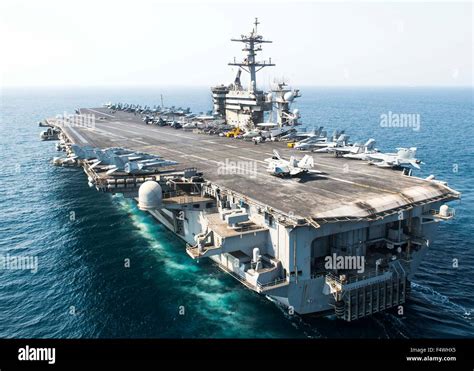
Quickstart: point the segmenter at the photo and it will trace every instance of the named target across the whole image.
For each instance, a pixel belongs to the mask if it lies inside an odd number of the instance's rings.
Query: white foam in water
[[[458,304],[453,302],[446,296],[436,291],[430,287],[421,285],[414,282],[412,282],[412,288],[418,293],[424,297],[429,303],[434,305],[437,307],[441,304],[449,311],[455,314],[460,315],[464,318],[472,320],[472,315],[473,309],[468,309]]]
[[[164,232],[158,224],[148,215],[134,207],[133,201],[128,200],[121,196],[113,196],[117,199],[119,207],[129,214],[132,222],[141,236],[149,242],[149,247],[156,251],[159,256],[163,258],[164,264],[164,268],[171,277],[175,277],[178,272],[181,277],[185,274],[191,276],[199,287],[193,286],[182,286],[181,289],[187,293],[194,295],[199,302],[196,307],[199,313],[208,317],[210,313],[219,316],[219,321],[226,324],[230,328],[245,327],[245,319],[242,314],[233,310],[231,302],[239,302],[237,295],[239,295],[241,291],[221,292],[215,292],[219,289],[225,288],[223,283],[217,279],[203,276],[197,276],[194,274],[199,268],[195,265],[187,265],[176,262],[176,255],[171,252],[166,244],[166,239],[160,241],[159,237],[163,237]],[[205,291],[202,286],[206,287],[213,292]]]
[[[156,251],[163,259],[164,263],[164,269],[171,275],[177,271],[186,272],[193,272],[197,270],[196,266],[187,265],[178,263],[172,253],[167,248],[166,243],[167,239],[160,238],[164,236],[164,232],[157,223],[150,219],[151,217],[138,210],[132,203],[134,201],[130,201],[120,196],[114,196],[118,199],[120,207],[129,214],[131,215],[132,224],[135,226],[142,237],[149,241],[149,247]]]

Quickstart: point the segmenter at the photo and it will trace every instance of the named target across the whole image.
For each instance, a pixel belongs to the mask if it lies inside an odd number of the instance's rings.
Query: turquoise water
[[[165,104],[188,107],[195,111],[204,111],[212,107],[208,88],[116,89],[52,89],[5,90],[1,96],[0,119],[0,188],[0,255],[38,256],[38,273],[25,270],[0,270],[0,337],[123,338],[152,337],[329,337],[384,338],[407,337],[474,337],[474,299],[472,231],[474,227],[472,186],[473,176],[473,94],[471,89],[344,89],[304,88],[298,105],[306,125],[346,129],[353,139],[376,138],[380,149],[391,150],[398,146],[418,146],[418,156],[426,163],[417,175],[426,176],[433,173],[464,194],[462,201],[452,203],[457,211],[457,219],[441,224],[439,234],[417,276],[403,316],[388,311],[349,325],[331,318],[313,319],[289,315],[274,303],[250,291],[207,261],[194,262],[186,255],[183,243],[127,199],[96,192],[88,187],[86,177],[80,169],[56,168],[49,163],[56,154],[53,142],[39,142],[37,120],[63,112],[73,113],[75,108],[99,106],[105,101],[122,101],[144,104],[157,104],[161,93],[165,94]],[[380,115],[389,112],[420,113],[421,129],[380,127]],[[452,268],[453,258],[459,259],[459,268]],[[130,268],[125,267],[126,258],[130,260]]]

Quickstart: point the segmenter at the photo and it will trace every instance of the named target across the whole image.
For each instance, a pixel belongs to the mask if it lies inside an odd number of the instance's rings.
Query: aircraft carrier
[[[92,118],[93,125],[72,123],[58,117],[45,120],[45,124],[60,132],[58,148],[66,151],[68,157],[55,159],[56,164],[83,167],[91,187],[106,193],[120,193],[137,201],[139,207],[184,240],[183,247],[192,260],[209,258],[250,289],[267,296],[300,314],[334,315],[343,320],[352,321],[403,304],[407,299],[412,278],[434,239],[439,222],[452,218],[455,212],[445,204],[461,195],[443,182],[431,178],[421,179],[403,171],[368,165],[366,161],[351,160],[321,153],[313,155],[315,172],[296,177],[276,176],[268,171],[268,157],[275,159],[275,149],[282,158],[298,157],[298,152],[282,140],[248,141],[227,135],[209,135],[197,128],[190,130],[176,129],[176,125],[146,125],[145,109],[112,105],[104,107],[79,109],[73,118]],[[258,89],[256,77],[257,70],[274,64],[256,61],[256,53],[266,41],[258,34],[256,21],[253,31],[234,40],[243,43],[246,56],[242,62],[231,62],[240,68],[233,84],[212,87],[213,107],[212,119],[246,131],[253,130],[264,121],[265,113],[276,107],[278,128],[296,126],[300,112],[290,110],[290,103],[300,93],[279,83],[269,93]],[[239,77],[242,70],[250,74],[249,87],[243,87]],[[160,121],[169,120],[170,114],[161,109]]]

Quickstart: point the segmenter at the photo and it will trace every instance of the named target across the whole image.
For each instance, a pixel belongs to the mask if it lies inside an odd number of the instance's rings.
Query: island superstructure
[[[228,65],[238,67],[236,77],[233,83],[229,85],[219,85],[211,88],[213,96],[214,112],[224,118],[228,124],[238,127],[248,129],[255,127],[255,125],[264,121],[265,112],[270,112],[273,108],[273,103],[278,104],[278,111],[279,125],[289,123],[288,118],[295,119],[294,114],[290,113],[289,106],[294,98],[299,96],[297,89],[293,92],[283,83],[277,84],[274,91],[265,92],[257,87],[257,72],[266,67],[275,66],[270,57],[269,61],[257,61],[257,52],[262,51],[262,45],[273,42],[265,39],[258,33],[258,20],[256,19],[252,31],[247,35],[243,35],[239,38],[231,39],[231,41],[244,44],[243,50],[246,54],[245,58],[241,61],[237,61],[236,58]],[[243,86],[241,79],[241,74],[242,70],[248,73],[250,81],[247,87]],[[272,92],[279,96],[274,102]]]
[[[368,166],[366,162],[339,158],[329,154],[317,154],[314,164],[321,172],[304,180],[276,177],[267,172],[265,160],[276,150],[286,157],[295,156],[295,150],[278,141],[270,141],[257,145],[247,141],[219,136],[213,136],[156,125],[144,125],[141,116],[131,112],[101,107],[79,109],[78,116],[91,115],[95,117],[94,126],[65,125],[63,118],[46,119],[47,124],[61,131],[62,146],[69,155],[70,163],[82,166],[87,175],[90,186],[107,193],[119,193],[136,200],[140,208],[150,214],[185,242],[182,249],[193,259],[211,259],[220,267],[252,290],[265,295],[300,314],[334,314],[340,319],[351,321],[403,304],[407,298],[411,280],[434,240],[439,223],[452,218],[455,212],[445,203],[460,198],[459,194],[445,183],[431,178],[423,179],[390,169]],[[271,61],[257,62],[254,55],[264,41],[257,33],[257,22],[249,36],[241,36],[247,56],[245,61],[232,63],[249,71],[250,85],[244,89],[240,81],[240,71],[232,85],[212,87],[215,114],[232,126],[249,129],[264,121],[264,114],[276,107],[278,126],[293,125],[300,112],[291,111],[289,105],[299,92],[279,83],[269,93],[257,89],[256,74],[259,68],[272,65]]]

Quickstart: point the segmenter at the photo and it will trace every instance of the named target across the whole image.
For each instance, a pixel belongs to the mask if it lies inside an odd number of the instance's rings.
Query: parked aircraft
[[[277,151],[273,149],[273,154],[272,158],[264,159],[268,164],[267,171],[276,176],[285,177],[290,176],[290,177],[309,172],[314,173],[319,173],[321,172],[312,169],[314,166],[314,161],[312,156],[306,155],[301,159],[298,159],[292,156],[291,156],[289,160],[283,159]]]

